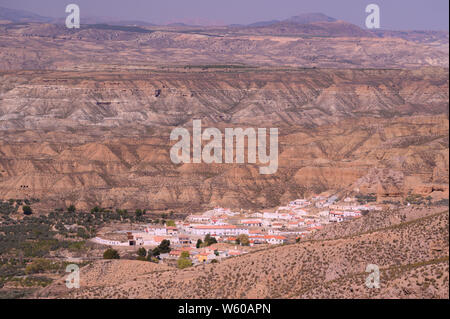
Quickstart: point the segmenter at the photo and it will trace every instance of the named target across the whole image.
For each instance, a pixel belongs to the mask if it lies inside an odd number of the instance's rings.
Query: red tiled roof
[[[260,224],[261,222],[262,221],[254,220],[249,220],[251,221],[247,221],[241,222],[244,224]]]
[[[287,238],[283,236],[271,235],[267,235],[263,237],[266,239],[280,239],[280,240],[282,239],[283,240]]]

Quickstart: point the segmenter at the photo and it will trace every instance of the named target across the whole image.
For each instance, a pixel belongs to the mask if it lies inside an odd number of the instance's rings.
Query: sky
[[[350,22],[360,26],[364,27],[366,18],[365,7],[372,2],[380,7],[381,28],[395,30],[449,30],[449,0],[443,0],[37,0],[0,0],[0,6],[9,8],[26,10],[43,16],[54,17],[66,17],[65,8],[67,4],[74,3],[80,6],[82,24],[83,15],[87,16],[108,17],[123,20],[137,20],[160,24],[179,22],[194,24],[224,25],[229,24],[247,24],[255,22],[276,19],[283,19],[303,13],[320,12],[332,17]]]

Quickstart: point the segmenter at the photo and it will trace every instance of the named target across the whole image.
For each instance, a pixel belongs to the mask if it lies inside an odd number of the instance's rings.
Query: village
[[[336,195],[331,196],[316,196],[309,199],[297,199],[275,209],[257,212],[233,211],[227,208],[217,207],[200,214],[193,214],[188,216],[183,220],[176,220],[163,224],[154,224],[136,225],[134,230],[118,230],[105,234],[100,234],[90,240],[94,243],[111,247],[146,248],[156,247],[165,241],[170,241],[170,251],[159,254],[157,258],[166,262],[176,261],[181,257],[189,258],[193,265],[205,263],[216,262],[222,259],[245,254],[254,249],[260,249],[273,245],[279,245],[297,242],[310,233],[322,228],[325,224],[342,222],[356,218],[360,218],[363,214],[372,210],[382,210],[380,206],[358,203],[356,198],[347,197],[340,201]]]

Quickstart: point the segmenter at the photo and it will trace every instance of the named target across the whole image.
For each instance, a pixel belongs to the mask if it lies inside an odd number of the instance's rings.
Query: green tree
[[[217,241],[215,237],[213,237],[209,234],[207,234],[204,238],[204,246],[209,246],[213,244],[217,243]]]
[[[159,256],[161,252],[159,247],[160,246],[156,247],[151,251],[151,256]]]
[[[183,258],[189,258],[189,252],[187,251],[182,251],[180,257]]]
[[[180,270],[181,269],[187,268],[192,266],[192,261],[190,259],[181,257],[177,260],[177,266]]]
[[[249,246],[250,244],[250,242],[248,236],[245,234],[241,234],[237,236],[236,242],[241,245],[244,246]]]
[[[137,250],[137,254],[139,257],[143,257],[145,258],[147,254],[147,252],[145,248],[142,247]]]
[[[169,220],[166,222],[166,226],[175,227],[176,225],[174,220]]]
[[[165,239],[163,240],[162,240],[158,247],[161,254],[162,253],[169,253],[171,251],[170,244],[170,240]]]
[[[204,242],[200,239],[198,239],[196,244],[196,248],[201,248],[203,243]]]
[[[120,259],[120,256],[117,250],[110,248],[104,251],[103,258],[106,259]]]

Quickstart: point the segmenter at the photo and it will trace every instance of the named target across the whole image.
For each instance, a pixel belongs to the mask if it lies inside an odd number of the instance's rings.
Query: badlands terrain
[[[218,205],[245,208],[275,207],[284,201],[329,190],[346,190],[378,193],[379,197],[398,200],[410,192],[428,196],[435,191],[448,192],[448,69],[432,67],[409,70],[344,69],[230,70],[203,71],[199,70],[143,71],[136,72],[2,71],[0,75],[0,194],[3,199],[32,197],[41,199],[42,210],[73,205],[81,209],[89,209],[94,206],[190,211]],[[169,154],[171,129],[179,125],[192,129],[192,119],[201,119],[203,127],[218,127],[223,132],[224,127],[279,127],[279,169],[274,175],[259,175],[258,165],[216,164],[172,164]]]
[[[296,244],[284,245],[209,264],[181,270],[147,262],[125,260],[93,261],[82,269],[82,289],[68,293],[61,278],[34,295],[45,298],[143,298],[448,298],[448,206],[398,208],[407,196],[414,194],[429,198],[429,203],[449,199],[448,32],[432,31],[369,31],[349,23],[321,15],[303,15],[280,21],[262,22],[249,25],[211,27],[176,25],[159,26],[126,22],[84,24],[78,30],[69,30],[58,21],[14,11],[0,9],[0,199],[11,206],[20,199],[32,199],[33,214],[42,218],[57,208],[61,215],[72,204],[80,215],[96,206],[115,209],[146,209],[153,213],[174,212],[180,214],[198,212],[218,205],[235,209],[257,210],[275,207],[294,199],[312,196],[326,191],[343,197],[358,194],[376,194],[378,204],[397,205],[395,209],[371,213],[357,220],[327,227]],[[276,127],[279,131],[279,168],[274,175],[260,175],[257,164],[172,164],[169,155],[171,129],[181,126],[192,130],[192,119],[201,119],[203,127],[216,127],[223,131],[227,127]],[[364,285],[367,263],[379,264],[381,271],[381,289],[367,290]]]

